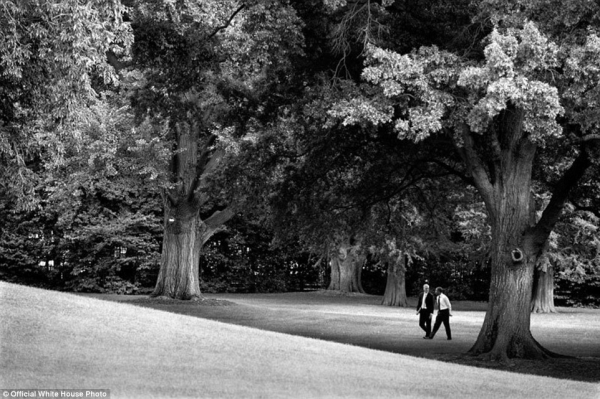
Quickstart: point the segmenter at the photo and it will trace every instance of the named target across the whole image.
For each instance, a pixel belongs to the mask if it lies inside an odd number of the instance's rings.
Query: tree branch
[[[215,168],[216,161],[215,158],[221,159],[222,155],[218,155],[213,151],[212,146],[216,140],[216,136],[210,136],[205,144],[196,164],[196,172],[193,181],[191,182],[189,194],[190,198],[194,196],[202,185],[208,173]]]
[[[554,188],[551,200],[543,212],[542,216],[535,227],[534,231],[536,244],[542,245],[550,234],[561,214],[570,192],[577,184],[588,168],[592,163],[586,150],[582,149],[578,156],[557,183]]]
[[[479,187],[479,190],[483,197],[490,194],[492,190],[492,186],[489,177],[486,172],[485,168],[474,147],[474,142],[469,127],[463,124],[462,130],[463,130],[462,134],[464,143],[462,154],[468,170],[473,178],[475,185]]]
[[[229,18],[224,25],[222,25],[216,28],[215,29],[211,34],[207,36],[207,39],[211,39],[213,37],[219,32],[229,27],[235,16],[245,8],[245,4],[243,4],[237,9],[236,9],[232,15]]]
[[[235,216],[235,212],[232,206],[229,206],[223,210],[217,211],[203,222],[211,229],[215,229],[219,227]]]
[[[202,172],[200,176],[200,187],[205,183],[206,178],[212,171],[216,169],[222,159],[225,155],[225,149],[217,149],[211,154],[210,158],[203,168]]]
[[[428,162],[436,164],[441,167],[447,171],[451,174],[456,176],[462,180],[469,185],[475,186],[475,183],[472,177],[468,176],[464,173],[451,166],[440,160],[434,159],[431,160],[425,160],[425,162]]]
[[[572,123],[565,123],[564,126],[564,131],[566,136],[569,137],[571,143],[575,144],[579,144],[596,141],[600,141],[600,134],[596,133],[584,134],[582,128],[580,124]]]
[[[581,142],[595,141],[596,140],[600,141],[600,134],[588,134],[590,135],[586,135],[581,138]]]

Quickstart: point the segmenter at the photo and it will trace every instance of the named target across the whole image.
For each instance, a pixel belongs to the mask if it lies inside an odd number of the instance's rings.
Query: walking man
[[[433,295],[429,291],[429,285],[425,284],[423,287],[423,291],[420,295],[418,299],[417,306],[417,313],[419,316],[419,326],[424,330],[426,335],[422,338],[429,338],[431,331],[431,327],[432,315],[434,311],[434,299]]]
[[[452,315],[451,304],[447,296],[443,294],[443,289],[440,287],[436,287],[435,293],[437,297],[438,311],[432,333],[428,338],[433,339],[436,333],[440,327],[443,322],[446,331],[447,339],[452,340],[449,319]]]

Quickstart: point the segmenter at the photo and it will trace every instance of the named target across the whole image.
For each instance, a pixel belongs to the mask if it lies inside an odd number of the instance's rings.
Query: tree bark
[[[491,255],[492,271],[489,303],[483,326],[476,342],[469,352],[476,354],[486,353],[490,359],[504,361],[511,357],[526,358],[545,358],[548,353],[534,340],[530,330],[530,309],[534,267],[537,256],[537,249],[532,245],[532,241],[525,233],[526,227],[524,223],[528,218],[528,213],[519,211],[529,205],[518,200],[518,193],[509,193],[504,190],[502,197],[506,200],[501,200],[495,216],[492,220],[492,232]],[[528,185],[523,181],[528,196]],[[513,185],[519,190],[520,185]]]
[[[389,306],[406,307],[408,306],[406,292],[405,276],[406,272],[405,258],[403,255],[394,260],[391,260],[388,264],[386,286],[382,302],[382,305]]]
[[[163,242],[161,257],[161,266],[156,286],[151,296],[155,297],[162,296],[174,299],[188,300],[201,298],[199,271],[199,261],[204,245],[234,214],[230,209],[216,212],[209,218],[202,220],[199,215],[199,209],[196,204],[187,202],[176,206],[165,205],[165,222]]]
[[[549,266],[544,270],[537,267],[534,274],[535,279],[534,282],[533,296],[531,304],[531,312],[536,313],[558,313],[554,305],[554,267]]]
[[[356,252],[355,248],[348,245],[341,245],[337,254],[338,255],[333,256],[330,262],[331,270],[331,279],[328,290],[334,290],[344,292],[351,292],[364,293],[361,281],[361,273],[363,264],[363,260]]]
[[[155,289],[151,296],[163,296],[175,299],[187,300],[201,298],[199,279],[199,260],[203,238],[203,223],[199,216],[199,209],[193,204],[185,203],[178,206],[165,205],[165,215],[163,244],[161,256],[161,266]]]
[[[474,137],[469,131],[463,136],[465,140],[465,157],[476,186],[486,205],[492,234],[490,253],[491,257],[491,282],[489,302],[483,325],[478,337],[469,353],[483,355],[492,360],[506,361],[510,358],[543,358],[553,355],[537,343],[530,332],[530,315],[534,265],[547,237],[536,236],[532,224],[530,208],[530,196],[533,162],[536,146],[529,141],[522,129],[523,112],[511,107],[500,116],[483,138]],[[480,157],[480,153],[487,153],[487,157]]]
[[[203,152],[198,154],[199,127],[195,124],[180,123],[176,125],[177,148],[172,163],[173,172],[176,182],[175,187],[164,192],[163,200],[165,213],[163,244],[161,256],[161,265],[156,285],[151,296],[185,300],[197,299],[201,297],[199,278],[199,260],[203,246],[213,234],[219,230],[224,223],[235,214],[230,208],[216,212],[204,221],[200,216],[200,210],[205,200],[200,189],[204,183],[205,178],[218,164],[222,154],[218,153],[209,154],[208,149],[212,141],[208,141]]]
[[[489,303],[483,325],[476,342],[469,352],[475,354],[485,354],[492,360],[505,361],[509,358],[543,358],[551,355],[535,341],[530,331],[530,314],[531,292],[533,280],[533,270],[535,262],[531,260],[531,251],[527,249],[524,261],[516,263],[506,258],[511,249],[507,245],[495,242],[492,257],[492,276]],[[501,237],[501,241],[509,241]]]

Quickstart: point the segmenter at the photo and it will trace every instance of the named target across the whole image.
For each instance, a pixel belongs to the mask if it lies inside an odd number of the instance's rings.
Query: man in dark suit
[[[417,313],[420,317],[419,318],[419,326],[424,330],[426,334],[423,338],[429,338],[431,331],[431,325],[432,315],[434,311],[434,299],[433,295],[429,291],[429,285],[425,284],[423,287],[423,292],[419,296],[417,304]]]

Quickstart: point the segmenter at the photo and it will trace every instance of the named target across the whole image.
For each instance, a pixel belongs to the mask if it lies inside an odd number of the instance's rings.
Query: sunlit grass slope
[[[113,398],[191,397],[210,398],[287,398],[350,397],[371,398],[399,397],[498,398],[600,398],[600,386],[593,384],[515,374],[467,367],[372,350],[358,347],[264,331],[122,304],[9,284],[0,282],[0,388],[87,388],[110,389]]]

